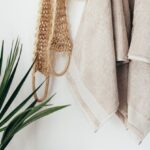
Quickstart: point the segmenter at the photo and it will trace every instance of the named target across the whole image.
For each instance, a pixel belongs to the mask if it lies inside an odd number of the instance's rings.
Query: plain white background
[[[111,118],[95,133],[93,129],[88,122],[80,108],[76,99],[72,95],[70,90],[67,84],[65,77],[61,77],[56,79],[55,80],[54,85],[52,93],[56,92],[57,94],[52,103],[57,105],[66,104],[72,104],[69,108],[56,113],[33,124],[29,127],[19,133],[13,140],[7,149],[10,150],[150,150],[150,134],[148,135],[140,146],[137,143],[134,139],[125,128],[122,124],[120,120],[115,116]],[[32,58],[35,31],[37,21],[38,14],[39,0],[0,0],[0,41],[4,39],[5,41],[5,53],[7,54],[10,49],[11,42],[19,36],[23,45],[23,52],[20,65],[17,74],[18,74],[11,90],[13,91],[14,88],[25,72],[28,69],[32,62]],[[70,23],[71,27],[72,37],[74,40],[76,34],[84,6],[84,1],[76,0],[70,0],[69,11]],[[24,86],[19,96],[16,101],[16,103],[20,101],[31,92],[31,75],[30,77]]]

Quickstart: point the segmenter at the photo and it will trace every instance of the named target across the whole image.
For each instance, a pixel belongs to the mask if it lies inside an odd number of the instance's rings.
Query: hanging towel
[[[149,10],[150,0],[91,0],[87,0],[83,15],[79,26],[78,33],[74,42],[73,52],[71,60],[71,64],[67,73],[66,76],[76,97],[75,99],[79,101],[81,107],[93,124],[96,130],[113,114],[117,114],[127,128],[131,130],[136,136],[140,143],[150,130],[150,49],[150,8]]]
[[[118,94],[117,82],[116,69],[116,54],[114,42],[113,24],[112,11],[112,7],[111,0],[88,0],[84,9],[83,17],[82,17],[77,36],[74,43],[73,54],[72,53],[71,63],[67,74],[67,78],[71,86],[75,93],[77,99],[88,117],[94,124],[96,130],[108,118],[117,111],[119,103]]]
[[[133,27],[131,45],[129,51],[129,59],[131,60],[129,70],[129,76],[128,97],[128,123],[129,129],[132,129],[136,134],[139,140],[140,141],[144,140],[143,139],[147,134],[150,130],[150,40],[150,1],[148,0],[135,0],[134,7]]]
[[[128,0],[95,0],[93,1],[87,1],[81,21],[76,39],[74,43],[73,55],[72,56],[71,65],[68,72],[67,77],[75,93],[79,97],[75,98],[78,99],[83,109],[87,115],[94,124],[96,129],[108,119],[109,117],[117,112],[117,114],[126,125],[127,111],[127,98],[128,76],[128,55],[129,45],[131,37],[131,5]]]
[[[127,0],[112,0],[112,8],[113,24],[114,28],[113,29],[114,36],[114,40],[116,56],[116,61],[117,79],[118,90],[119,102],[119,107],[117,113],[118,115],[125,124],[126,124],[127,112],[127,96],[128,78],[128,54],[130,39],[131,33],[130,35],[131,27],[131,15],[129,1]]]

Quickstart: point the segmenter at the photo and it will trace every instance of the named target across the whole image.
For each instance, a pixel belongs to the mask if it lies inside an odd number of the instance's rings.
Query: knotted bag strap
[[[33,70],[32,83],[33,91],[36,89],[35,82],[36,81],[35,76],[36,73],[38,72],[42,73],[47,79],[50,75],[50,54],[49,49],[53,32],[53,20],[54,18],[53,13],[53,9],[52,0],[42,0],[40,4],[40,10],[39,15],[38,26],[36,36],[35,46],[34,51],[34,57],[36,56],[37,59],[36,60]],[[42,98],[39,98],[35,92],[34,96],[37,101],[42,101],[47,98],[49,83],[49,79],[46,80],[45,90],[43,95]]]
[[[59,72],[56,72],[54,68],[55,60],[56,60],[55,55],[55,54],[53,51],[51,54],[51,61],[50,65],[51,71],[53,74],[53,75],[58,76],[63,76],[67,71],[69,67],[71,59],[71,52],[68,52],[67,55],[68,56],[67,63],[65,65],[63,70]]]
[[[33,89],[34,91],[36,87],[35,84],[36,79],[35,78],[35,74],[38,72],[42,73],[46,78],[52,76],[50,75],[60,76],[64,74],[67,70],[69,66],[70,62],[71,52],[72,48],[72,44],[69,33],[67,19],[67,10],[66,8],[67,0],[42,0],[41,5],[39,20],[36,38],[35,48],[34,50],[35,54],[33,55],[37,57],[37,60],[34,66],[33,73]],[[68,61],[63,71],[57,73],[54,68],[54,62],[56,62],[56,59],[55,54],[59,52],[64,53],[68,55]],[[35,92],[35,97],[38,101],[42,101],[47,97],[49,84],[49,79],[47,79],[46,82],[44,94],[42,98],[38,98],[37,94]]]
[[[55,3],[56,4],[55,11],[56,13],[54,21],[54,30],[53,37],[51,42],[50,51],[51,55],[50,53],[51,60],[50,67],[53,74],[53,75],[57,76],[61,76],[65,74],[68,69],[70,63],[72,48],[73,46],[69,30],[68,24],[67,7],[68,0],[56,0]],[[56,72],[54,66],[56,59],[55,55],[56,53],[65,54],[68,56],[66,65],[65,66],[63,70],[59,72]]]
[[[45,88],[44,89],[44,93],[42,97],[40,99],[37,94],[36,92],[34,95],[35,100],[38,100],[36,101],[41,102],[46,99],[47,95],[48,95],[49,83],[49,76],[47,76],[46,79]],[[34,92],[36,88],[35,84],[36,86],[36,79],[35,74],[33,74],[32,85],[33,90]]]

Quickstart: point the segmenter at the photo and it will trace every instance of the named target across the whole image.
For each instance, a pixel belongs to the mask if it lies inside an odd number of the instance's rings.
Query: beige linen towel
[[[116,55],[116,57],[117,67],[116,65],[117,71],[117,80],[118,88],[119,102],[119,106],[117,114],[126,125],[127,112],[127,96],[128,78],[128,52],[130,39],[131,23],[131,19],[130,6],[128,0],[112,0],[112,7],[113,23],[114,29],[113,27],[114,39]]]
[[[70,68],[67,76],[74,90],[83,109],[91,120],[93,121],[96,128],[106,120],[110,116],[116,112],[122,120],[126,123],[127,113],[127,100],[128,66],[128,52],[131,33],[131,22],[130,3],[126,0],[121,1],[119,0],[95,0],[93,1],[87,1],[87,2],[83,16],[76,39],[74,46],[73,54]]]
[[[73,89],[78,97],[75,99],[78,99],[83,109],[94,124],[96,129],[110,116],[116,112],[118,108],[119,103],[118,98],[118,94],[116,72],[116,54],[114,44],[114,40],[112,18],[112,6],[110,0],[89,0],[86,4],[83,15],[82,19],[76,39],[74,44],[73,53],[70,66],[68,72],[67,77]]]
[[[86,4],[74,45],[70,68],[66,76],[84,112],[92,122],[95,128],[96,129],[108,119],[112,115],[116,113],[130,130],[134,132],[139,142],[143,140],[143,139],[150,129],[150,50],[150,42],[147,40],[150,40],[150,0],[144,0],[87,0]],[[128,57],[131,61],[129,62]]]
[[[133,25],[133,30],[131,44],[129,52],[129,58],[131,59],[129,72],[129,76],[128,97],[128,124],[129,128],[132,128],[138,136],[138,140],[142,141],[143,139],[147,134],[150,130],[150,1],[148,0],[135,0],[134,12]]]

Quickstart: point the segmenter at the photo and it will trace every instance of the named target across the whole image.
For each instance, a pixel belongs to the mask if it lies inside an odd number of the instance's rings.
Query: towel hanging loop
[[[38,100],[36,101],[41,102],[46,99],[47,95],[48,95],[49,83],[49,77],[47,74],[46,78],[44,92],[43,96],[42,96],[40,99],[35,91],[34,96],[35,100]],[[36,79],[35,75],[36,73],[35,68],[35,64],[34,66],[33,70],[34,69],[32,77],[32,88],[34,92],[36,89]]]
[[[67,71],[69,67],[71,59],[71,52],[67,52],[68,54],[67,53],[68,57],[67,62],[65,65],[64,69],[62,71],[58,72],[55,70],[54,63],[55,57],[54,54],[55,56],[54,52],[51,56],[51,59],[50,68],[53,75],[58,76],[63,76]]]

